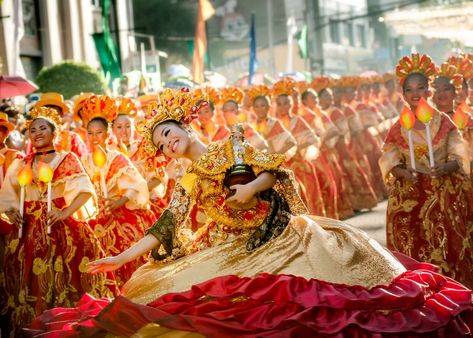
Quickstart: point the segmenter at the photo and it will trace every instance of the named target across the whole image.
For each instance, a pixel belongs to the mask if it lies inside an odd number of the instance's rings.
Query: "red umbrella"
[[[38,89],[38,86],[31,82],[21,77],[17,76],[5,76],[1,75],[0,78],[0,99],[3,99],[11,97],[25,95],[34,91]]]

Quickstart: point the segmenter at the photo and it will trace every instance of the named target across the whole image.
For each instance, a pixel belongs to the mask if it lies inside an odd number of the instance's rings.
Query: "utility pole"
[[[311,49],[310,56],[310,68],[311,72],[316,72],[322,75],[324,74],[324,64],[323,41],[323,32],[324,26],[322,22],[322,16],[321,14],[319,0],[307,0],[307,15],[309,19],[308,23],[309,45]]]

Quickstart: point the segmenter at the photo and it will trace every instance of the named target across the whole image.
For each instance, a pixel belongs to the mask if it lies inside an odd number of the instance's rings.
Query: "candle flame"
[[[412,128],[414,126],[415,120],[416,119],[414,114],[409,108],[405,106],[403,109],[403,110],[400,115],[400,122],[402,127],[408,130]]]
[[[460,109],[464,111],[462,112],[469,113],[471,112],[471,108],[466,102],[462,102],[457,109]]]
[[[0,166],[4,166],[3,165],[5,162],[5,156],[1,154],[0,155]]]
[[[106,153],[102,147],[101,146],[97,146],[94,148],[93,155],[93,161],[96,167],[102,168],[105,164],[107,159]]]
[[[433,116],[433,109],[427,102],[424,98],[421,98],[417,107],[416,112],[417,117],[421,122],[425,124],[429,123]]]
[[[454,114],[452,118],[454,122],[458,129],[464,129],[468,123],[469,117],[465,111],[459,106]]]
[[[17,176],[18,181],[21,187],[25,186],[31,184],[31,183],[33,179],[33,172],[30,164],[28,164],[22,169],[21,169]]]
[[[46,183],[51,182],[53,177],[54,172],[50,166],[48,164],[41,161],[38,161],[38,168],[37,166],[38,173],[38,177],[39,181]]]

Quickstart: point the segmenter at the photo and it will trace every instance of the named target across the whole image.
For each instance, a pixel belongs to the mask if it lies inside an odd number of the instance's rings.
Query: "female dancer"
[[[465,143],[455,126],[447,115],[431,108],[433,117],[427,126],[430,128],[434,158],[434,166],[430,166],[430,159],[426,137],[426,127],[418,119],[411,130],[413,142],[415,164],[411,163],[407,132],[398,121],[390,130],[386,139],[380,164],[384,177],[389,181],[390,187],[387,214],[387,247],[407,255],[417,260],[435,264],[439,266],[443,274],[451,277],[473,288],[473,276],[470,271],[473,261],[472,225],[468,217],[469,212],[464,187],[467,182],[465,178],[470,171],[470,162]],[[428,55],[413,54],[412,57],[404,57],[398,65],[397,74],[401,81],[404,98],[410,109],[415,112],[420,104],[427,105],[426,101],[430,95],[429,78],[436,73],[435,67]]]
[[[290,172],[280,168],[285,156],[262,154],[236,136],[231,140],[207,146],[196,138],[191,137],[188,123],[197,108],[185,91],[174,93],[165,92],[161,95],[174,96],[173,103],[164,104],[148,119],[144,136],[149,157],[159,152],[174,158],[187,158],[193,162],[177,186],[170,206],[140,242],[119,255],[91,263],[91,271],[113,270],[153,249],[157,262],[140,267],[123,289],[124,296],[112,302],[85,298],[77,310],[66,315],[63,309],[49,310],[34,323],[33,328],[40,330],[64,330],[75,336],[87,332],[103,337],[107,332],[118,336],[131,334],[154,336],[189,331],[198,332],[206,336],[270,337],[281,336],[330,336],[371,337],[376,335],[437,336],[469,336],[471,324],[471,292],[460,284],[427,269],[408,271],[391,254],[360,231],[339,221],[308,215],[296,192]],[[183,227],[189,207],[194,202],[203,205],[211,220],[195,234],[189,234]]]
[[[9,318],[11,337],[17,336],[20,328],[27,325],[36,316],[45,310],[56,306],[72,307],[86,291],[96,297],[105,297],[112,296],[116,290],[114,279],[104,274],[92,275],[87,273],[86,264],[104,256],[98,240],[88,225],[83,219],[83,215],[93,215],[95,208],[95,193],[89,178],[76,155],[72,153],[55,151],[54,141],[61,119],[54,109],[42,107],[29,113],[33,119],[29,127],[29,136],[35,152],[25,158],[14,160],[7,173],[0,194],[0,212],[5,212],[10,222],[17,227],[6,236],[6,245],[5,260],[1,271],[1,286],[2,292],[1,309]],[[48,165],[51,177],[51,189],[41,181],[40,168]],[[20,190],[19,176],[29,175],[29,182]],[[47,207],[50,202],[53,206],[49,212]],[[19,193],[23,188],[25,193]]]

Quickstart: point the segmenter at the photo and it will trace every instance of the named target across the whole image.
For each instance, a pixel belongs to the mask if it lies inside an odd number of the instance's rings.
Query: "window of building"
[[[354,46],[354,37],[353,26],[352,22],[346,22],[344,25],[344,37],[347,41],[347,42],[350,46]]]
[[[340,34],[339,23],[337,20],[331,19],[329,21],[330,33],[330,37],[332,42],[338,44],[340,44]]]
[[[367,47],[367,43],[365,26],[361,24],[358,24],[357,27],[357,33],[358,43],[361,47],[365,48]]]

